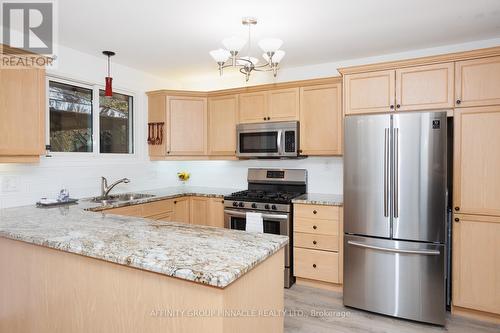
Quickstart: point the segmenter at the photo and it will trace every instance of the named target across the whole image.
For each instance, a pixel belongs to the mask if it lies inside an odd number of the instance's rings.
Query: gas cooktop
[[[275,191],[253,190],[246,190],[242,191],[236,192],[224,197],[226,201],[227,200],[247,201],[258,202],[275,203],[282,204],[286,204],[290,203],[292,199],[296,197],[301,195],[303,193],[297,192],[285,192]]]

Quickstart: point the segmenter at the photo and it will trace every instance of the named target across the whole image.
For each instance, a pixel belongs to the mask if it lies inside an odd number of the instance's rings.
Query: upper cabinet
[[[276,89],[265,91],[239,94],[239,123],[250,123],[270,121],[297,121],[299,118],[299,109],[300,105],[299,100],[299,88],[291,88],[287,89]]]
[[[391,70],[345,75],[344,79],[345,89],[345,114],[357,114],[376,113],[396,111],[429,110],[428,109],[450,108],[454,107],[454,63],[445,63],[444,64],[417,66]]]
[[[290,121],[299,120],[299,88],[292,88],[286,89],[270,90],[268,96],[269,106],[268,111],[267,120],[274,121]]]
[[[500,104],[500,56],[484,58],[456,62],[455,66],[456,78],[456,106],[461,107],[495,105]]]
[[[45,131],[46,97],[45,69],[31,68],[29,69],[0,69],[0,163],[17,162],[39,162],[39,156],[43,154],[45,150]]]
[[[342,104],[341,100],[342,92],[341,83],[333,84],[303,87],[300,90],[300,152],[304,155],[342,155]]]
[[[455,213],[489,215],[500,216],[500,148],[500,105],[491,107],[467,108],[455,110],[454,119],[454,175],[453,197]]]
[[[267,91],[261,91],[263,92],[245,93],[239,95],[239,123],[247,123],[262,122],[267,120],[268,114],[268,95]]]
[[[454,96],[453,92],[454,86],[454,63],[439,64],[406,68],[396,70],[396,110],[401,111],[422,110],[427,109],[450,108],[454,107]]]
[[[208,155],[234,155],[236,151],[236,128],[238,113],[238,95],[228,95],[230,96],[210,97],[208,99]]]
[[[186,155],[191,156],[202,155],[206,155],[207,149],[207,133],[206,129],[207,119],[207,99],[203,97],[168,96],[166,101],[167,105],[166,115],[167,145],[167,155]]]
[[[395,70],[383,71],[344,75],[344,82],[345,96],[344,101],[346,114],[357,114],[385,112],[394,110],[395,104]]]

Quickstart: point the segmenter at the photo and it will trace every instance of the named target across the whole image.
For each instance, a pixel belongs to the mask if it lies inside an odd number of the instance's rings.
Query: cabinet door
[[[395,70],[389,70],[387,71],[380,71],[367,73],[344,75],[345,103],[345,114],[355,114],[372,113],[394,111],[395,97]]]
[[[229,96],[208,98],[208,155],[235,155],[236,151],[236,126],[238,114],[238,95],[233,95]]]
[[[396,70],[396,110],[406,111],[413,110],[419,110],[443,108],[452,108],[454,105],[454,63],[446,63],[440,64],[414,67],[401,69]]]
[[[191,197],[191,202],[190,206],[191,212],[190,219],[190,223],[200,225],[207,225],[208,220],[209,204],[209,198],[203,197]]]
[[[496,105],[500,105],[500,56],[495,57],[486,58],[456,62],[456,67],[455,71],[456,75],[456,106],[465,107],[471,106]]]
[[[455,214],[453,226],[453,247],[452,269],[453,305],[493,313],[500,315],[500,217],[491,217]]]
[[[207,106],[207,99],[200,97],[185,97],[167,96],[167,121],[168,135],[167,152],[168,156],[185,155],[206,155],[206,142]]]
[[[120,215],[126,216],[143,217],[143,205],[133,205],[129,206],[127,206],[116,208],[110,209],[103,211],[106,213]]]
[[[43,154],[45,149],[45,120],[46,98],[45,70],[32,68],[34,69],[0,69],[0,163],[9,161],[7,156],[16,157],[25,157],[32,156],[34,161],[38,160],[39,155]]]
[[[239,123],[245,123],[262,122],[266,120],[268,115],[268,93],[264,91],[265,92],[245,93],[239,95]]]
[[[341,83],[338,84],[304,87],[300,89],[300,146],[301,154],[308,155],[342,155],[342,107],[341,98],[342,92]]]
[[[224,203],[223,199],[219,198],[211,198],[209,202],[209,209],[208,220],[207,224],[211,226],[223,228],[224,226]]]
[[[148,145],[149,153],[150,156],[166,156],[166,135],[165,131],[166,127],[166,95],[162,94],[152,94],[148,96],[148,123],[157,122],[164,122],[163,137],[164,139],[161,145]],[[151,135],[157,135],[157,133],[151,133]]]
[[[269,103],[268,116],[270,121],[290,121],[299,120],[299,88],[292,88],[290,89],[285,89],[273,90],[269,91],[268,99]]]
[[[454,117],[454,139],[455,143],[454,154],[454,178],[453,195],[455,212],[472,214],[500,216],[500,106],[490,107],[456,109]]]
[[[190,223],[190,198],[188,197],[181,197],[183,198],[178,198],[174,200],[174,208],[173,221],[176,222]]]

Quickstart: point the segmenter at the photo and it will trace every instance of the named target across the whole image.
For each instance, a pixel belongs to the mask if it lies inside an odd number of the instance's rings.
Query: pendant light
[[[110,74],[110,57],[115,55],[115,52],[111,51],[103,51],[102,53],[108,57],[108,63],[107,68],[108,70],[107,77],[105,77],[105,96],[108,97],[112,97],[112,78]]]

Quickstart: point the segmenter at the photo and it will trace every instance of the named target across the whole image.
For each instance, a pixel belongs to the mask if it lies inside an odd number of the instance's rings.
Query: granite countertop
[[[89,210],[103,209],[100,205],[82,199],[78,204],[51,208],[38,208],[30,206],[0,209],[0,236],[90,257],[208,285],[223,288],[229,285],[257,265],[278,251],[288,243],[288,237],[269,234],[255,233],[182,223],[158,221],[136,217],[122,216]],[[156,197],[138,200],[133,203],[142,203],[184,195],[211,196],[222,196],[234,190],[183,187],[140,192],[158,195]],[[111,205],[105,208],[116,207]]]
[[[309,204],[322,205],[339,206],[343,206],[343,195],[339,194],[325,194],[311,193],[307,193],[293,199],[291,203],[298,204]]]

